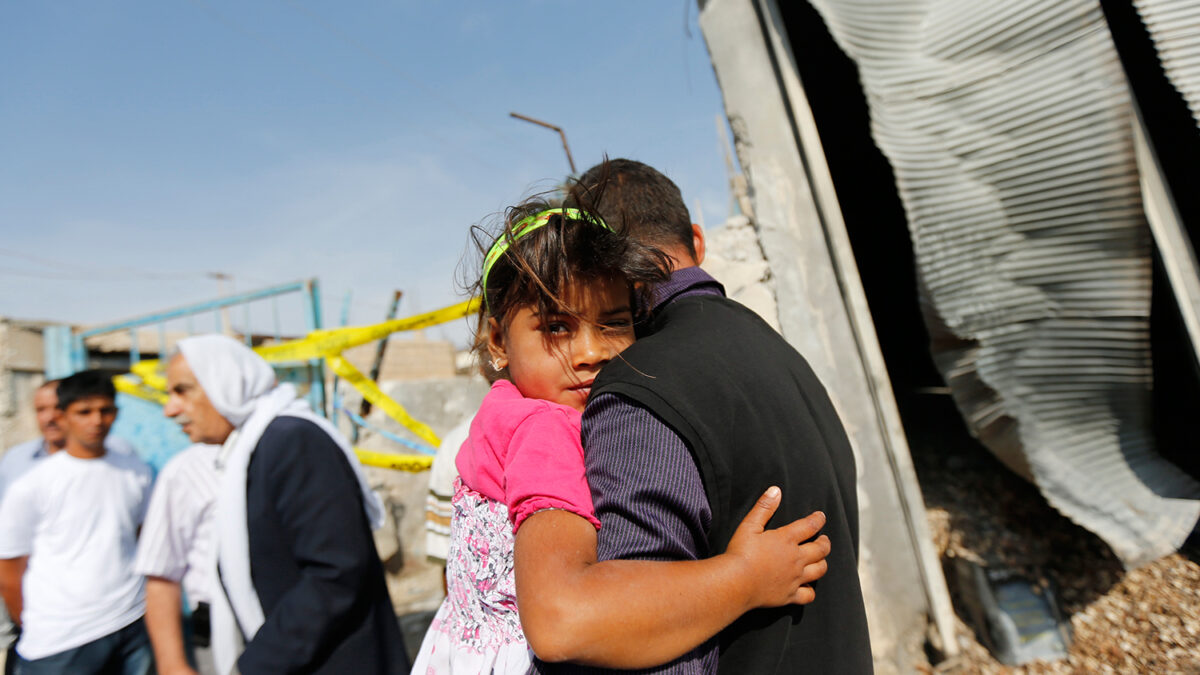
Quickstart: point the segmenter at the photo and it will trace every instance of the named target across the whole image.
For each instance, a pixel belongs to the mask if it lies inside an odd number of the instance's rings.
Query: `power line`
[[[74,280],[96,279],[100,275],[105,281],[130,280],[192,280],[204,277],[203,272],[167,272],[142,270],[126,267],[99,267],[83,265],[73,262],[33,255],[20,251],[0,247],[0,255],[54,268],[53,271],[2,269],[0,272],[13,275]]]
[[[86,281],[95,279],[93,276],[80,274],[69,274],[8,269],[4,268],[0,268],[0,276],[12,276],[42,279],[58,280],[79,281]],[[99,280],[102,281],[111,281],[109,280]]]

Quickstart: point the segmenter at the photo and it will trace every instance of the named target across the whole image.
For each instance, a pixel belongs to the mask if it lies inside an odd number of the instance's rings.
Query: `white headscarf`
[[[216,411],[236,428],[220,452],[222,473],[217,502],[217,564],[220,583],[225,589],[214,589],[212,612],[213,651],[218,673],[230,672],[238,655],[239,633],[250,641],[263,624],[265,617],[251,578],[246,505],[246,477],[250,459],[266,427],[279,415],[299,417],[313,422],[333,439],[345,455],[358,481],[367,518],[373,528],[381,527],[384,518],[382,503],[368,485],[357,458],[349,444],[327,420],[314,414],[306,401],[298,398],[292,384],[276,384],[275,373],[268,363],[242,343],[223,335],[204,335],[181,340],[178,344],[181,353]]]

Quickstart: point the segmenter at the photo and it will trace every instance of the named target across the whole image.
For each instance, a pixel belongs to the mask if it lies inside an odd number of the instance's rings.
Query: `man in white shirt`
[[[35,390],[33,399],[37,424],[42,437],[10,447],[0,458],[0,499],[7,487],[31,468],[38,461],[62,449],[66,443],[66,437],[59,425],[58,419],[60,415],[57,406],[57,388],[60,380],[48,380]],[[126,441],[109,435],[104,442],[106,450],[128,454],[135,452],[133,446]]]
[[[63,450],[39,461],[6,489],[0,512],[0,591],[15,621],[24,628],[16,647],[19,673],[23,675],[117,673],[124,675],[146,675],[152,669],[152,657],[142,620],[144,599],[142,578],[132,572],[137,533],[153,481],[150,468],[131,454],[106,451],[105,440],[116,416],[115,393],[110,378],[92,370],[66,377],[58,386],[59,425],[67,438]]]
[[[139,541],[134,571],[146,578],[146,622],[159,675],[213,675],[215,671],[209,646],[208,610],[216,583],[213,577],[216,557],[214,531],[215,502],[220,478],[216,465],[220,445],[194,444],[176,455],[162,469],[157,478]],[[190,632],[183,630],[181,623],[184,596],[192,619]],[[188,660],[185,634],[190,634],[193,662]]]
[[[0,500],[2,500],[6,488],[35,465],[39,461],[62,449],[66,443],[66,437],[58,423],[60,413],[57,408],[57,388],[60,380],[47,380],[35,390],[33,398],[36,420],[41,437],[12,447],[0,457]],[[12,647],[16,641],[16,631],[4,604],[0,601],[0,650],[8,650],[5,666],[6,675],[13,673],[17,657]],[[132,446],[118,438],[110,436],[105,439],[105,446],[108,451],[130,454],[134,452]]]

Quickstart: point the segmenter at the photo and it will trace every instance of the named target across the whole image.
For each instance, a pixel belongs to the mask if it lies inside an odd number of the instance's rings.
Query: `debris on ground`
[[[962,558],[985,567],[1013,570],[1054,590],[1064,619],[1070,623],[1071,637],[1067,660],[1004,666],[986,649],[984,631],[961,620],[970,615],[951,582],[951,592],[959,619],[957,627],[961,655],[933,666],[921,665],[920,672],[963,675],[1120,674],[1200,674],[1200,553],[1184,550],[1134,570],[1125,570],[1110,549],[1092,533],[1068,520],[1050,506],[1035,487],[1005,467],[974,439],[944,433],[945,425],[929,423],[929,431],[909,428],[914,462],[925,499],[935,547],[943,561],[948,582],[952,581],[954,559]],[[941,423],[950,417],[937,415]]]

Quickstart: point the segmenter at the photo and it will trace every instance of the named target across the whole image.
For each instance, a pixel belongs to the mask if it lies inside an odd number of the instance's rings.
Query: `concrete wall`
[[[700,21],[722,92],[739,159],[750,186],[757,236],[766,266],[762,274],[776,298],[780,331],[810,362],[830,393],[856,452],[861,519],[860,572],[866,601],[876,668],[879,673],[908,673],[925,660],[920,650],[933,612],[943,639],[953,634],[948,595],[930,539],[923,506],[889,384],[828,173],[813,175],[825,166],[818,139],[780,27],[770,14],[774,3],[751,0],[714,0],[703,2]]]
[[[776,330],[780,330],[778,307],[770,266],[764,257],[758,235],[749,218],[743,215],[731,217],[724,225],[706,231],[706,256],[701,267],[724,285],[727,296],[754,311]]]
[[[16,320],[0,317],[0,453],[17,444],[37,437],[38,433],[32,402],[33,393],[43,382],[43,354],[41,332],[43,323]]]
[[[443,378],[455,376],[456,369],[454,348],[449,342],[426,340],[418,336],[406,336],[394,335],[388,342],[379,374],[379,381]],[[373,342],[346,350],[342,355],[365,374],[369,372],[375,357],[378,343]]]

